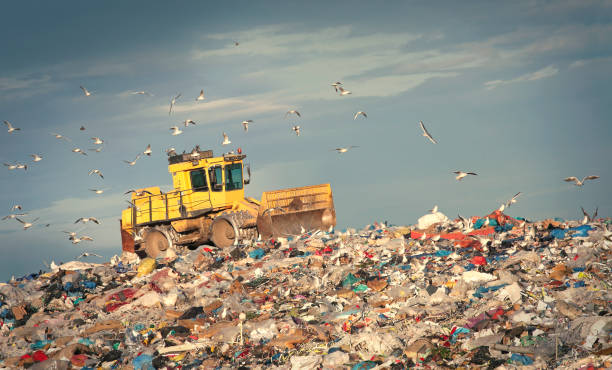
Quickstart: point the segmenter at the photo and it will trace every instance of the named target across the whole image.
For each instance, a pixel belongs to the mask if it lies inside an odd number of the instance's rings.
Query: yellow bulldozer
[[[200,150],[197,146],[191,153],[173,154],[168,157],[168,169],[173,181],[173,190],[165,193],[157,186],[133,190],[128,208],[122,211],[120,223],[123,250],[147,255],[154,258],[161,252],[175,246],[195,247],[210,242],[222,249],[238,244],[243,240],[261,237],[265,239],[290,236],[317,229],[325,230],[337,224],[330,183],[324,184],[263,192],[261,201],[244,195],[244,186],[250,183],[251,178],[250,167],[243,162],[246,157],[239,149],[237,154],[230,153],[217,157],[213,156],[212,150]]]

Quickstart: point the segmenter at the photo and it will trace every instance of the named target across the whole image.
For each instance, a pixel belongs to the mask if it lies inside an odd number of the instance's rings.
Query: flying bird
[[[456,180],[460,181],[465,177],[468,175],[474,175],[476,176],[478,174],[471,172],[455,171],[452,173],[454,173],[458,176],[454,177],[456,178]]]
[[[425,127],[422,121],[419,121],[420,126],[423,132],[423,134],[422,135],[429,139],[433,144],[437,144],[437,142],[430,134]]]
[[[89,171],[89,175],[96,174],[101,178],[104,179],[103,175],[99,169],[93,169]]]
[[[17,165],[15,164],[2,163],[10,170],[13,170],[17,168]]]
[[[345,153],[349,150],[353,148],[357,148],[359,146],[350,146],[348,147],[342,147],[333,149],[331,150],[335,150],[339,153]]]
[[[97,224],[99,224],[99,222],[96,218],[92,217],[80,217],[82,218],[78,218],[74,223],[76,224],[80,222],[83,223],[93,222]]]
[[[172,156],[176,155],[176,151],[174,147],[172,147],[165,150],[165,151],[168,156]]]
[[[95,144],[103,144],[104,142],[105,141],[98,137],[93,137],[90,139],[94,141],[92,142]]]
[[[2,220],[13,219],[14,219],[18,216],[24,216],[28,214],[26,213],[12,213],[8,215],[3,217]]]
[[[71,140],[68,138],[60,134],[56,133],[53,133],[51,134],[55,136],[55,138],[62,140],[60,139],[63,139],[70,142]]]
[[[92,95],[91,92],[88,91],[85,87],[81,86],[80,87],[82,90],[85,96],[88,97]]]
[[[81,131],[85,131],[86,130],[85,126],[82,125],[79,129]]]
[[[96,194],[101,194],[105,191],[101,189],[88,189],[91,191],[95,193]]]
[[[184,132],[177,126],[173,126],[169,129],[173,131],[171,134],[174,136],[179,135]]]
[[[22,220],[17,217],[15,217],[16,220],[23,224],[23,230],[27,230],[28,228],[32,227],[34,222],[35,222],[40,218],[37,218],[30,222],[26,222]]]
[[[172,99],[170,103],[169,116],[172,112],[172,110],[175,104],[177,99],[181,97],[182,95],[180,92],[176,97],[172,98]]]
[[[146,91],[134,91],[136,92],[131,92],[132,95],[143,95],[152,96],[154,95]]]
[[[33,160],[34,162],[38,162],[42,160],[43,159],[41,155],[35,154],[31,154],[31,157],[33,157]]]
[[[133,193],[138,197],[144,196],[146,194],[153,195],[150,191],[146,190],[135,190],[131,189],[124,193],[124,195],[131,194],[129,193]]]
[[[352,94],[352,92],[341,87],[338,87],[338,90],[341,96]]]
[[[249,124],[253,122],[253,120],[249,120],[251,119],[242,121],[242,124],[245,132],[248,132],[248,128]]]
[[[298,116],[299,117],[301,117],[301,114],[296,110],[289,110],[287,113],[286,111],[285,118],[290,114],[294,114]]]
[[[76,236],[72,236],[68,239],[71,240],[73,244],[77,244],[81,242],[82,241],[93,241],[93,238],[92,238],[88,236],[82,236],[78,237]]]
[[[140,158],[140,154],[138,154],[133,161],[122,160],[130,166],[134,166],[139,158]]]
[[[366,112],[360,111],[358,111],[354,116],[354,120],[356,120],[359,115],[361,115],[365,118],[367,118],[367,116]]]
[[[564,181],[569,182],[574,182],[576,186],[582,186],[586,180],[594,180],[599,178],[599,176],[591,175],[589,176],[585,176],[582,180],[578,180],[578,178],[574,177],[575,176],[565,178]]]
[[[430,208],[430,212],[433,213],[437,213],[438,211],[438,207],[436,204],[431,210]]]
[[[590,215],[585,211],[583,207],[581,207],[582,212],[584,216],[584,218],[582,222],[582,224],[586,224],[587,223],[592,222],[597,218],[598,212],[598,206],[592,215]]]
[[[11,211],[18,210],[22,210],[22,205],[16,204],[18,205],[13,205],[11,209]]]
[[[338,88],[342,85],[342,83],[338,81],[336,82],[331,84],[332,87],[334,87],[335,91],[338,92]]]
[[[227,145],[231,143],[230,139],[229,141],[229,137],[224,131],[223,134],[223,139],[224,137],[222,144],[223,145]]]
[[[8,129],[8,133],[12,133],[12,132],[20,130],[20,128],[13,127],[11,123],[9,121],[5,120],[4,119],[4,124],[6,125]]]
[[[505,206],[506,208],[511,206],[513,204],[517,202],[517,198],[523,193],[519,192],[512,197],[512,198],[506,202]]]
[[[83,253],[75,258],[76,260],[88,257],[94,257],[103,258],[102,256],[94,253],[88,252],[83,252]],[[86,240],[88,239],[84,239],[82,240]]]
[[[17,163],[16,166],[17,169],[22,169],[27,170],[27,166],[28,168],[27,164]]]
[[[196,122],[190,119],[186,119],[186,120],[182,122],[186,128],[189,124],[196,125]]]
[[[146,156],[151,156],[152,150],[151,151],[151,146],[149,143],[148,145],[144,151],[143,154],[148,155]]]
[[[98,152],[98,153],[101,152],[104,147],[104,145],[101,146],[96,148],[91,148],[87,150]]]
[[[204,92],[203,89],[202,89],[199,95],[195,100],[197,101],[201,101],[205,100]]]
[[[73,150],[72,148],[72,152],[77,153],[79,153],[83,155],[87,155],[82,149],[78,148],[74,148]]]
[[[298,125],[294,125],[292,128],[292,130],[297,134],[295,135],[300,136],[300,126]]]

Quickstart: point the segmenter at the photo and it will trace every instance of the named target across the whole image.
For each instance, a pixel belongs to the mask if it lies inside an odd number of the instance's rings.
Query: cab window
[[[206,179],[206,174],[204,170],[202,169],[198,169],[190,172],[191,182],[191,186],[193,191],[208,191],[208,187]]]
[[[211,190],[214,191],[222,191],[223,189],[223,180],[222,178],[223,170],[221,166],[215,166],[208,169],[209,173],[210,182]]]
[[[229,165],[225,166],[226,190],[227,191],[242,189],[243,185],[242,172],[242,163],[234,163]]]

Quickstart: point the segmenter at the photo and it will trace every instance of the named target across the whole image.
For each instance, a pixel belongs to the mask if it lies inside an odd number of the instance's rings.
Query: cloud
[[[507,80],[496,80],[488,81],[484,83],[486,89],[491,90],[501,86],[519,82],[533,81],[554,76],[559,72],[559,69],[551,65],[534,72],[528,73],[520,76],[513,79]]]

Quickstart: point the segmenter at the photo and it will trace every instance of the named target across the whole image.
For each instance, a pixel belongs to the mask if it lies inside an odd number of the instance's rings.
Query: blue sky
[[[10,134],[0,126],[0,160],[5,163],[28,163],[28,171],[0,168],[0,207],[8,215],[13,204],[23,204],[26,220],[41,219],[26,232],[16,220],[0,221],[0,280],[42,269],[44,260],[67,261],[87,249],[108,257],[121,252],[118,220],[128,189],[153,185],[171,186],[164,149],[190,150],[196,144],[221,154],[222,131],[229,133],[233,148],[242,147],[254,172],[246,194],[259,198],[262,191],[327,182],[332,183],[339,227],[359,227],[383,219],[395,224],[412,224],[436,203],[447,216],[486,214],[520,190],[524,194],[507,213],[532,219],[551,217],[580,218],[580,206],[610,217],[612,101],[612,1],[491,1],[280,2],[136,1],[118,4],[36,1],[3,5],[3,31],[0,35],[0,117],[22,130]],[[75,146],[85,150],[95,147],[89,138],[97,136],[105,140],[104,150],[84,156],[70,152]],[[92,236],[95,242],[72,245],[61,230],[77,231]],[[602,176],[580,188],[561,181],[565,176]],[[198,123],[171,137],[169,128],[188,118]],[[123,160],[131,160],[150,143],[154,153],[129,167]],[[433,145],[421,135],[418,122],[422,120],[439,144]],[[78,216],[100,218],[101,225],[73,225]],[[340,80],[352,94],[340,97],[329,84]],[[458,183],[452,175],[456,169],[479,173]],[[170,117],[167,113],[171,97],[183,93]],[[331,149],[351,145],[360,146],[340,156]],[[301,119],[283,117],[290,108],[301,112]],[[248,133],[242,132],[241,120],[254,119]],[[87,175],[93,167],[101,170],[105,179]],[[352,120],[356,111],[366,111],[369,118]],[[57,141],[50,133],[66,135],[72,142]],[[297,138],[290,129],[299,123],[302,135]],[[81,94],[80,84],[92,92],[90,98]],[[44,160],[34,163],[30,154],[41,154]],[[194,101],[202,88],[207,100]],[[142,89],[154,96],[132,95]],[[100,196],[90,188],[106,189]]]

